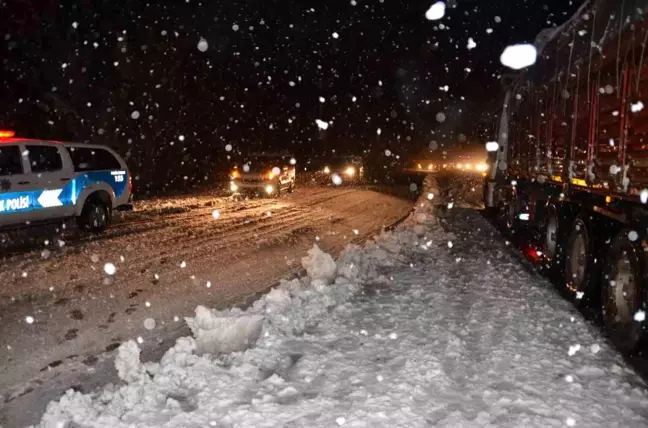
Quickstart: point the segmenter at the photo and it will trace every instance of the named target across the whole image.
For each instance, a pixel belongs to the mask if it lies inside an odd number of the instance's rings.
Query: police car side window
[[[23,174],[23,169],[20,150],[18,146],[0,146],[0,176],[5,176],[19,174]]]
[[[74,166],[76,172],[103,170],[112,170],[121,169],[121,166],[119,162],[111,153],[106,150],[97,148],[69,147],[68,150],[72,159]]]
[[[26,146],[32,173],[41,173],[58,171],[62,169],[62,159],[57,147],[49,146],[28,146]]]

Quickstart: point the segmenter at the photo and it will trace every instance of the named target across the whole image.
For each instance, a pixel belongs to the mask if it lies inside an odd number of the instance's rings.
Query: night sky
[[[474,139],[479,121],[498,104],[501,93],[499,56],[506,45],[518,42],[530,42],[541,29],[562,23],[577,9],[581,1],[549,0],[507,1],[449,0],[445,18],[440,21],[426,21],[425,12],[434,3],[387,0],[319,1],[147,1],[139,0],[36,1],[0,0],[3,72],[0,81],[0,128],[15,129],[20,136],[93,142],[110,145],[126,157],[142,188],[151,190],[190,184],[210,179],[211,169],[227,164],[227,156],[251,150],[291,150],[303,162],[310,157],[338,152],[384,157],[384,149],[403,156],[424,151],[432,140],[444,147],[456,144],[460,133]],[[314,119],[333,122],[327,131],[319,131]],[[442,124],[435,119],[440,111],[447,117]],[[468,50],[468,37],[472,37],[477,47]]]

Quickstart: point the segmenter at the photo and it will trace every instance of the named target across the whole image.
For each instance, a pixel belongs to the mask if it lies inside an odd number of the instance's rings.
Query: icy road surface
[[[46,403],[70,387],[90,388],[115,375],[109,357],[123,340],[140,336],[146,341],[143,347],[155,359],[160,349],[167,349],[178,336],[189,333],[184,323],[173,320],[191,314],[198,304],[223,305],[263,289],[301,268],[300,258],[316,241],[323,249],[337,253],[349,242],[360,242],[406,215],[412,209],[412,202],[371,191],[348,188],[303,188],[281,199],[262,199],[236,202],[230,199],[202,196],[165,199],[137,203],[135,212],[128,214],[104,235],[98,237],[76,236],[70,231],[61,246],[56,237],[44,248],[40,237],[40,249],[0,259],[0,425],[16,426],[36,421]],[[117,272],[112,276],[105,274],[105,264],[112,264]],[[107,378],[98,381],[95,372]]]
[[[430,427],[642,427],[648,424],[648,398],[644,384],[607,343],[549,284],[526,269],[478,212],[453,207],[435,221],[426,205],[394,233],[383,234],[376,243],[362,248],[349,248],[331,269],[331,261],[322,256],[305,260],[311,277],[284,283],[243,313],[196,310],[196,318],[188,319],[196,338],[183,338],[157,363],[139,364],[139,346],[132,340],[120,346],[117,364],[123,383],[92,395],[69,391],[59,402],[51,403],[39,426],[116,427]],[[255,345],[246,351],[215,357],[201,351],[241,345],[241,336],[252,342],[260,335]],[[237,329],[239,334],[228,338],[222,329]]]

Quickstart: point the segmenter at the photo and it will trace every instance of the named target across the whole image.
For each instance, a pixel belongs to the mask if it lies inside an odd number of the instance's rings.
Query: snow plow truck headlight
[[[477,171],[484,172],[488,170],[488,165],[484,164],[478,164],[476,167]]]
[[[265,188],[266,193],[268,194],[272,194],[274,191],[274,187],[271,185],[267,185]]]
[[[327,166],[326,166],[323,171],[325,174],[329,174],[330,172],[330,168]]]
[[[356,170],[355,168],[350,166],[346,168],[345,173],[348,176],[354,176],[356,172]]]
[[[230,189],[232,192],[236,192],[238,190],[238,186],[235,182],[231,182],[230,185]]]

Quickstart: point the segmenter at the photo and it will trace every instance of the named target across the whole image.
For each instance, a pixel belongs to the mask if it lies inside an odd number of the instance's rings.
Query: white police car
[[[14,137],[14,131],[0,131],[0,229],[16,228],[39,223],[58,221],[75,218],[81,227],[92,232],[102,232],[110,224],[113,210],[131,210],[132,179],[125,163],[112,149],[103,146],[27,139]]]

